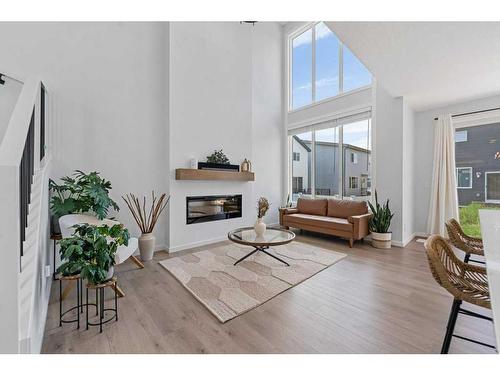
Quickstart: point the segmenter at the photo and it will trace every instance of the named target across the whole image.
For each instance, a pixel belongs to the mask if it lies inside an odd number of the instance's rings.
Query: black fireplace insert
[[[215,196],[204,196],[186,197],[186,224],[190,224],[221,220],[242,217],[242,195],[219,195]]]

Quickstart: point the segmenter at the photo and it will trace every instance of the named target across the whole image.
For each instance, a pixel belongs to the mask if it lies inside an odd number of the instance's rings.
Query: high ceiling
[[[363,62],[381,84],[394,96],[404,96],[416,110],[423,110],[492,95],[500,94],[500,22],[325,22],[338,36]]]

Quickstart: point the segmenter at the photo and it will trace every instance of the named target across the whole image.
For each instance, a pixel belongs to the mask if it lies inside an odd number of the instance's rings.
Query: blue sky
[[[336,35],[322,22],[315,26],[316,38],[316,101],[337,95],[339,91],[339,42]],[[310,29],[297,37],[293,40],[292,63],[292,105],[294,109],[312,103],[312,30]],[[344,92],[367,85],[371,82],[371,74],[347,47],[343,46],[344,66]]]

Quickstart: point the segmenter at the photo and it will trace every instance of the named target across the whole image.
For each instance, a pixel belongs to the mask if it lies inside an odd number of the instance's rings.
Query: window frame
[[[330,198],[343,200],[347,199],[371,202],[373,201],[373,196],[375,176],[375,171],[373,163],[371,163],[371,159],[374,155],[374,148],[373,137],[370,137],[370,152],[368,160],[369,175],[366,175],[367,181],[367,190],[371,194],[364,196],[354,196],[346,194],[345,179],[345,163],[341,161],[339,165],[341,169],[338,178],[338,190],[337,194],[327,195],[316,194],[316,131],[327,128],[320,127],[323,122],[319,122],[315,124],[301,128],[292,129],[295,130],[304,130],[300,133],[296,132],[286,135],[287,140],[286,157],[288,166],[287,171],[287,179],[286,183],[287,189],[287,193],[290,197],[293,204],[297,203],[293,199],[293,139],[294,135],[311,132],[311,168],[310,173],[311,183],[311,193],[305,195],[313,199],[318,198]],[[330,128],[338,128],[339,148],[343,150],[343,130],[345,126],[351,124],[351,122],[343,122],[339,125],[336,118],[334,125]],[[367,117],[362,119],[368,121],[373,133],[375,124],[372,114]],[[360,188],[361,179],[358,178],[358,188]],[[342,155],[345,153],[339,153]]]
[[[373,86],[373,76],[370,71],[371,81],[369,84],[347,91],[342,90],[344,86],[343,67],[344,63],[343,58],[343,50],[344,44],[336,34],[331,30],[330,30],[338,40],[339,48],[338,56],[339,58],[339,69],[338,73],[339,81],[339,91],[337,95],[316,101],[316,25],[325,21],[315,21],[307,24],[290,33],[287,38],[287,66],[288,70],[287,74],[288,80],[288,99],[287,97],[288,107],[287,112],[291,113],[305,109],[316,105],[334,100],[340,97],[364,90]],[[293,71],[293,41],[292,40],[311,29],[312,33],[312,54],[311,85],[311,103],[295,108],[293,108],[293,79],[292,75]],[[345,48],[349,48],[347,44]],[[359,60],[356,54],[355,57]]]
[[[456,181],[457,189],[472,189],[472,182],[473,174],[472,167],[456,167]],[[458,173],[459,170],[465,170],[463,169],[469,170],[470,174],[470,182],[468,187],[463,187],[459,186],[459,182]]]

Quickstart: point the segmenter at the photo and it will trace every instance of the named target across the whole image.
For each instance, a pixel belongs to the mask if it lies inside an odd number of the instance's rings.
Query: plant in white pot
[[[148,214],[146,211],[146,197],[143,197],[142,202],[133,194],[127,194],[122,197],[132,214],[142,233],[138,240],[140,253],[142,261],[149,261],[152,259],[156,240],[153,234],[154,228],[161,214],[167,205],[170,199],[170,195],[168,198],[164,192],[158,199],[155,195],[154,191],[152,191],[151,206]]]
[[[389,199],[386,200],[385,204],[380,205],[378,201],[377,191],[375,191],[375,206],[368,202],[373,215],[371,218],[369,226],[371,232],[372,242],[372,246],[376,248],[387,249],[391,248],[392,232],[389,231],[391,220],[394,215],[391,211],[389,207]]]
[[[60,252],[63,263],[59,266],[58,271],[63,275],[71,275],[80,274],[92,284],[96,285],[112,278],[114,273],[115,257],[118,247],[123,245],[127,246],[130,237],[127,229],[120,224],[117,224],[110,227],[106,225],[99,226],[87,224],[78,224],[74,226],[74,233],[71,237],[65,238],[60,241]]]
[[[270,204],[269,204],[268,200],[264,197],[260,197],[257,203],[257,220],[254,226],[254,229],[258,237],[262,237],[266,230],[266,225],[263,221],[263,219],[269,209]]]

